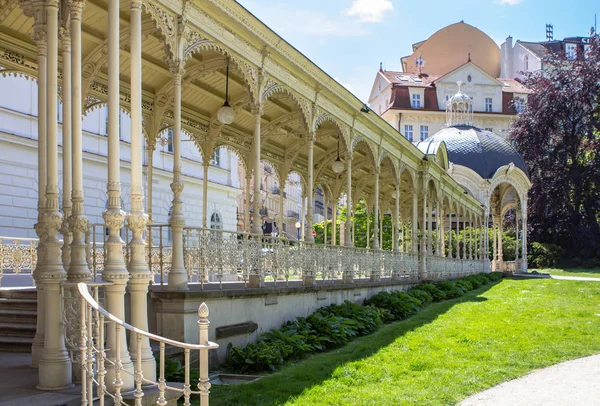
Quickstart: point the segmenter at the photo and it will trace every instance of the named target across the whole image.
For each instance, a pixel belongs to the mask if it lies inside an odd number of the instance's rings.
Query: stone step
[[[34,337],[0,337],[0,352],[11,352],[26,353],[31,352],[31,347],[33,343]]]
[[[36,328],[36,324],[11,323],[0,323],[0,336],[5,337],[35,337]]]
[[[10,323],[29,324],[29,325],[33,324],[35,325],[37,321],[37,312],[30,310],[14,310],[0,309],[0,323]]]
[[[37,300],[37,290],[34,288],[0,288],[0,298],[15,299],[24,299]]]
[[[37,300],[27,299],[14,299],[0,298],[0,310],[22,310],[37,311]]]

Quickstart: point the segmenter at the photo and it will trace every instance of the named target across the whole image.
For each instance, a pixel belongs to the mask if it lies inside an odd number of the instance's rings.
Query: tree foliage
[[[567,60],[564,54],[550,54],[543,58],[544,71],[526,74],[523,84],[534,92],[527,99],[527,106],[511,128],[511,140],[526,162],[533,185],[529,195],[529,222],[530,240],[558,245],[571,255],[587,258],[600,255],[600,108],[597,104],[600,100],[600,40],[597,35],[591,39],[591,48],[585,55],[578,55],[576,60]]]

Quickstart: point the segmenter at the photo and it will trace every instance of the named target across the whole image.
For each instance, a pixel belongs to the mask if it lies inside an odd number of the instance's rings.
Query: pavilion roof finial
[[[465,84],[461,81],[457,81],[458,89],[457,93],[449,99],[446,105],[446,116],[447,120],[446,123],[447,127],[461,125],[473,126],[473,100],[462,92],[462,85]]]

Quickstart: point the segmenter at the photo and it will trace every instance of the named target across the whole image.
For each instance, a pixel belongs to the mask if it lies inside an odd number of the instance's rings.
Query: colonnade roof
[[[143,2],[142,45],[143,124],[149,146],[154,147],[159,132],[173,125],[173,73],[183,73],[182,110],[182,127],[199,147],[205,158],[221,145],[237,150],[246,167],[250,166],[251,149],[257,108],[262,111],[261,157],[273,163],[283,178],[293,169],[304,176],[308,173],[308,137],[314,136],[315,184],[327,184],[330,190],[344,190],[346,173],[334,174],[330,164],[336,159],[338,139],[343,160],[352,157],[352,184],[356,195],[367,196],[373,194],[373,175],[381,172],[381,201],[392,205],[396,184],[400,183],[402,204],[412,204],[411,195],[422,171],[436,182],[441,191],[475,212],[481,213],[480,203],[474,197],[463,195],[462,189],[446,172],[446,168],[434,162],[426,162],[425,155],[378,115],[371,111],[355,96],[233,0],[149,0]],[[108,2],[104,0],[87,0],[83,9],[82,30],[82,47],[83,111],[90,109],[107,100],[107,68]],[[0,66],[5,74],[23,73],[32,77],[37,75],[36,44],[32,39],[37,2],[29,0],[7,0],[0,11]],[[130,2],[120,1],[120,70],[122,107],[128,110],[130,101],[129,14]],[[230,68],[229,81],[229,101],[236,111],[236,119],[229,127],[219,123],[215,117],[225,98],[226,70],[228,63]],[[61,0],[61,26],[69,27],[68,1]],[[410,180],[401,174],[406,170],[410,173]]]

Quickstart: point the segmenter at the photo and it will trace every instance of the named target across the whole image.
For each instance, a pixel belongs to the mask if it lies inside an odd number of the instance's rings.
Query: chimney
[[[505,41],[501,46],[501,71],[500,76],[503,78],[512,78],[513,74],[513,40],[512,36],[508,36]]]

